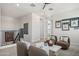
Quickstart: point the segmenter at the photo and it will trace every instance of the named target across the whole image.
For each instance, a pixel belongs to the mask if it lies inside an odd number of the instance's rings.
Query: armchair
[[[65,50],[69,48],[70,44],[70,38],[67,36],[61,36],[59,41],[56,42],[56,45],[58,45],[62,47],[62,49],[66,49]],[[62,39],[62,40],[61,41],[61,39]]]
[[[54,45],[52,44],[56,45],[57,40],[57,36],[53,35],[51,35],[50,38],[50,40],[46,40],[45,43],[48,43],[49,47],[50,46]],[[50,42],[51,42],[51,43],[50,44]]]

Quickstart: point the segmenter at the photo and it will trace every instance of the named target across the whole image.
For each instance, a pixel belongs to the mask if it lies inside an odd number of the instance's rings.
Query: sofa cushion
[[[28,50],[29,48],[31,44],[31,43],[27,41],[21,40],[22,43],[26,44],[27,48]]]
[[[32,46],[30,46],[28,54],[30,56],[48,56],[48,54],[46,53],[47,52],[42,49]]]

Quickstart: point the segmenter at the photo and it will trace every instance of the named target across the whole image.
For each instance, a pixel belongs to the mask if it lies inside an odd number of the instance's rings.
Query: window
[[[51,31],[52,27],[51,29],[52,24],[51,20],[48,20],[48,36],[52,35],[51,34]]]

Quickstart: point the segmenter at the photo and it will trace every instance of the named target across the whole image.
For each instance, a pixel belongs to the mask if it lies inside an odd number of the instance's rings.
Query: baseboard
[[[79,43],[72,43],[69,45],[75,46],[79,46]]]

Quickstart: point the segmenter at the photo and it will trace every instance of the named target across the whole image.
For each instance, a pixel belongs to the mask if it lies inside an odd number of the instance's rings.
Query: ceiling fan
[[[46,6],[47,5],[52,3],[44,3],[44,5],[42,9],[44,10]]]

